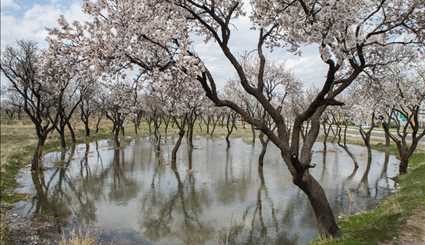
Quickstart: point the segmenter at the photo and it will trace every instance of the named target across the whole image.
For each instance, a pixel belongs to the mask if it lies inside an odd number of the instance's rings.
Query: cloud
[[[23,39],[38,42],[42,47],[46,45],[45,39],[48,33],[46,29],[48,27],[53,27],[57,25],[57,21],[60,15],[64,15],[70,22],[74,20],[83,20],[87,18],[82,12],[80,7],[81,3],[80,1],[73,1],[65,5],[61,5],[58,3],[51,2],[47,4],[35,4],[28,9],[20,13],[3,11],[1,15],[1,48],[3,49],[9,45],[14,45],[19,40]],[[7,3],[10,7],[12,3]],[[10,0],[6,2],[14,2]]]

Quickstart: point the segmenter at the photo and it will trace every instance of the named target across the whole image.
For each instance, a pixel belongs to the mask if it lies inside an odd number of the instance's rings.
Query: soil
[[[393,241],[387,242],[383,244],[386,245],[421,245],[425,245],[425,210],[419,209],[414,212],[414,215],[410,216],[407,220],[405,224],[403,224],[400,230],[399,238]]]
[[[54,223],[49,221],[44,218],[40,218],[34,217],[30,219],[20,216],[17,214],[10,211],[6,211],[4,216],[4,220],[8,227],[6,244],[13,244],[20,245],[27,244],[36,245],[47,244],[45,245],[54,244],[58,244],[61,237],[61,235],[56,226],[52,224]]]

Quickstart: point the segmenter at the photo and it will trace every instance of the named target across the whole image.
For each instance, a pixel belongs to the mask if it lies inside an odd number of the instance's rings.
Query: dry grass
[[[72,231],[67,238],[65,235],[59,243],[59,245],[94,245],[98,244],[96,240],[96,239],[95,235],[91,234],[90,232],[76,231]]]

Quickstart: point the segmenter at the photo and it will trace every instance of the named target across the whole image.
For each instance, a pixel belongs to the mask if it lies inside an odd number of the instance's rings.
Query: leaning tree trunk
[[[74,130],[72,126],[69,121],[66,123],[68,130],[69,130],[72,142],[75,146],[76,143],[76,138]]]
[[[329,237],[337,237],[340,235],[340,231],[335,221],[335,217],[328,201],[325,193],[323,189],[320,184],[316,181],[314,177],[312,176],[306,171],[303,176],[298,178],[294,178],[294,184],[298,186],[307,196],[313,209],[317,223],[319,231],[319,233]]]
[[[95,133],[98,134],[101,120],[102,120],[102,115],[100,115],[97,119],[95,130]]]
[[[323,151],[326,152],[327,150],[327,141],[329,136],[330,130],[332,125],[330,123],[328,127],[326,127],[326,123],[322,123],[324,135],[323,144]]]
[[[210,136],[211,138],[214,134],[218,121],[218,119],[214,120],[213,118],[212,124],[213,122],[212,127],[212,128],[210,132]]]
[[[183,138],[185,133],[184,129],[181,129],[178,134],[179,136],[172,150],[172,160],[171,160],[173,170],[174,168],[175,170],[177,166],[176,165],[177,155],[178,149],[179,149]]]
[[[358,163],[355,157],[349,149],[346,143],[346,138],[347,126],[345,123],[344,128],[345,126],[344,130],[343,139],[342,139],[341,134],[342,129],[340,125],[337,125],[338,129],[337,128],[338,134],[338,146],[339,146],[345,150],[345,151],[349,156],[352,160],[354,165],[354,169],[358,169],[359,167]],[[343,140],[343,143],[341,143],[341,139],[342,141]]]

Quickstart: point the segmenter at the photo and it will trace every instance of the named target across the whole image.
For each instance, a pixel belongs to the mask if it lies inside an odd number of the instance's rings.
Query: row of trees
[[[23,99],[23,108],[34,123],[41,147],[50,132],[55,129],[62,135],[66,127],[72,132],[69,119],[79,105],[86,109],[93,101],[84,98],[99,98],[94,108],[105,108],[102,113],[113,122],[116,142],[126,120],[133,120],[137,126],[143,114],[153,127],[157,147],[160,147],[161,137],[158,127],[171,121],[180,128],[178,146],[185,132],[192,139],[195,121],[200,119],[200,112],[205,112],[204,121],[212,122],[216,116],[209,117],[210,105],[205,96],[216,106],[228,108],[223,111],[229,134],[233,131],[237,117],[260,132],[259,138],[265,150],[269,141],[277,146],[295,184],[308,196],[320,231],[324,236],[339,236],[339,231],[334,215],[321,185],[310,173],[313,146],[319,135],[322,122],[331,121],[346,128],[338,128],[340,136],[347,128],[347,119],[363,123],[359,130],[368,146],[373,127],[363,127],[365,121],[371,126],[381,121],[387,136],[397,144],[402,164],[400,169],[403,174],[407,169],[408,159],[425,133],[418,128],[418,109],[423,98],[423,72],[416,65],[423,56],[425,35],[424,2],[419,0],[345,1],[306,0],[284,1],[253,1],[247,2],[235,0],[220,1],[190,0],[100,0],[95,2],[86,0],[83,5],[84,12],[91,17],[89,22],[69,24],[62,16],[58,27],[49,31],[49,49],[38,51],[32,43],[21,43],[18,49],[9,48],[2,59],[2,71],[11,82],[13,88]],[[299,82],[268,58],[266,52],[285,47],[288,52],[298,53],[302,44],[319,44],[320,56],[327,68],[325,79],[316,83],[317,89],[302,89]],[[218,90],[215,77],[197,54],[192,42],[194,36],[202,37],[207,42],[214,42],[235,71],[236,77],[228,83],[223,91]],[[240,58],[229,45],[236,18],[248,18],[259,39],[254,51]],[[38,147],[34,159],[40,158],[42,148]],[[389,127],[396,123],[396,132]],[[350,104],[350,98],[360,103]],[[128,75],[136,73],[136,77]]]

